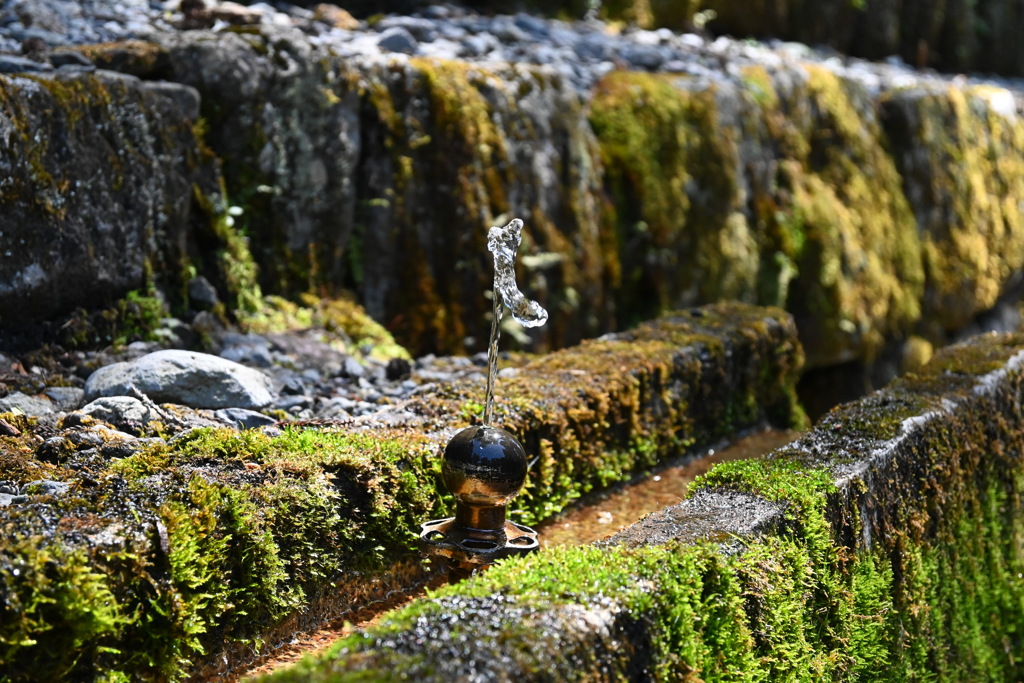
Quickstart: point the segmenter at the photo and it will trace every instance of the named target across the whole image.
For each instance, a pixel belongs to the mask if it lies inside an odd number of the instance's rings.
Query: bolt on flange
[[[529,553],[539,548],[538,534],[532,528],[507,520],[507,504],[522,489],[527,473],[526,452],[516,438],[505,430],[485,425],[466,428],[455,435],[445,447],[442,469],[442,478],[457,500],[455,517],[427,521],[421,525],[420,542],[425,554],[444,558],[454,578],[465,577],[505,557]]]

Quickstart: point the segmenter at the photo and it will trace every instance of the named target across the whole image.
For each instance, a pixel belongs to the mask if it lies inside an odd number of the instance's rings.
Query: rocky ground
[[[363,353],[348,339],[349,353],[338,333],[319,328],[268,334],[222,329],[204,343],[207,352],[172,348],[183,345],[180,338],[170,342],[142,341],[95,351],[67,351],[52,347],[17,357],[0,352],[0,413],[23,414],[37,419],[34,430],[40,442],[39,458],[56,462],[61,454],[48,452],[63,446],[66,435],[73,433],[77,452],[74,458],[84,467],[104,449],[121,449],[124,456],[148,444],[201,427],[232,427],[276,434],[288,424],[358,428],[361,423],[402,420],[402,401],[459,379],[479,383],[482,395],[486,369],[486,357],[423,357],[411,362],[402,357],[384,359]],[[0,483],[0,504],[18,503],[27,493]],[[172,327],[180,333],[193,328],[177,320],[168,320],[164,333]],[[15,426],[0,420],[0,434],[11,436]],[[501,372],[506,375],[516,372],[511,366]],[[25,490],[40,482],[20,487]]]
[[[895,56],[884,62],[869,62],[794,43],[762,42],[671,31],[667,29],[645,30],[606,24],[590,16],[571,22],[541,18],[526,14],[486,16],[452,4],[430,5],[415,15],[375,17],[373,23],[357,19],[337,5],[321,4],[309,9],[282,2],[243,4],[210,0],[168,0],[162,3],[143,0],[13,0],[0,7],[0,72],[58,68],[85,68],[78,57],[50,51],[55,47],[148,37],[156,32],[197,29],[236,30],[241,26],[261,25],[300,31],[340,55],[388,59],[405,54],[482,63],[546,65],[584,91],[609,71],[619,68],[647,71],[682,73],[715,81],[752,63],[769,67],[796,61],[824,63],[846,76],[854,77],[872,91],[928,80],[964,79],[912,69]],[[1024,91],[1022,80],[971,75],[969,80]],[[1015,103],[1007,100],[1003,105],[1012,112]]]

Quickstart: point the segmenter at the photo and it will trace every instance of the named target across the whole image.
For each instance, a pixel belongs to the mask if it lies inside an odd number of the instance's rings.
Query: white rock
[[[129,396],[132,385],[157,403],[175,403],[197,408],[258,408],[269,404],[273,399],[271,378],[262,372],[213,355],[181,350],[166,350],[155,352],[126,363],[116,363],[99,369],[90,376],[85,385],[86,399],[90,401],[103,396]]]

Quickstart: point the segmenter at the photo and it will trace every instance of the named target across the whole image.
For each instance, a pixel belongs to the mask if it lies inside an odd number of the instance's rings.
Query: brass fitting
[[[537,531],[506,519],[507,503],[519,493],[525,481],[528,463],[524,449],[515,437],[504,430],[486,425],[467,428],[455,435],[446,446],[443,457],[442,476],[446,486],[457,499],[455,517],[423,522],[420,538],[424,553],[445,558],[454,577],[459,578],[470,575],[502,558],[531,552],[539,547]]]

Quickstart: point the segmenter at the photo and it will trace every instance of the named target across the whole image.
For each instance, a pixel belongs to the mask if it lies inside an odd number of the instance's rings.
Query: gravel
[[[54,47],[147,37],[157,32],[205,28],[232,30],[240,24],[295,27],[308,35],[313,43],[327,46],[337,54],[371,60],[389,60],[420,56],[463,60],[483,64],[521,63],[539,65],[563,76],[584,92],[606,73],[617,68],[680,73],[713,82],[725,78],[739,78],[738,67],[755,63],[771,69],[798,62],[820,63],[863,84],[871,92],[923,82],[988,84],[1014,91],[1008,106],[1024,112],[1024,79],[940,74],[912,69],[895,56],[879,63],[846,57],[830,50],[777,41],[761,42],[659,30],[622,29],[589,18],[575,21],[550,20],[526,14],[486,16],[453,4],[428,5],[413,16],[388,15],[371,24],[349,18],[338,27],[339,8],[320,6],[314,11],[285,3],[244,5],[208,0],[202,8],[182,13],[179,0],[160,2],[145,0],[15,0],[0,7],[0,72],[82,66],[48,51]]]

